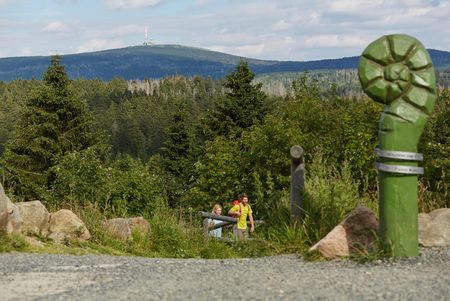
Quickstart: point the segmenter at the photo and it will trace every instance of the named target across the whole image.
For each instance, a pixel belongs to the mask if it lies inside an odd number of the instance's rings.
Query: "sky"
[[[301,61],[344,57],[360,55],[370,42],[385,34],[404,33],[416,37],[428,48],[450,51],[450,0],[241,0],[42,0],[0,0],[0,57],[6,57],[80,53],[138,45],[143,44],[145,27],[155,44],[174,44],[204,48],[244,57],[261,59]]]

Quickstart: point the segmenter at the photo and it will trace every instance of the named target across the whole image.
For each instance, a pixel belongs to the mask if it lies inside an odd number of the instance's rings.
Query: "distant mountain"
[[[87,53],[62,55],[62,63],[71,78],[81,78],[110,80],[116,76],[128,79],[161,78],[170,75],[199,76],[220,78],[231,72],[242,57],[204,49],[174,45],[151,45],[149,46],[138,46]],[[336,59],[328,59],[312,61],[283,61],[261,60],[246,58],[251,68],[256,74],[280,72],[296,72],[322,70],[352,69],[357,67],[359,56]],[[50,58],[46,56],[0,58],[0,80],[7,81],[19,78],[26,79],[36,78],[40,79],[50,63]],[[436,68],[445,68],[450,67],[450,52],[429,49],[429,51]]]

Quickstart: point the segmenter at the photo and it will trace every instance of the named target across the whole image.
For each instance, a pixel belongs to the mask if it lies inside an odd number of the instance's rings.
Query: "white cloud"
[[[265,46],[262,42],[261,44],[239,46],[235,48],[237,53],[239,53],[244,56],[251,57],[255,57],[261,55],[261,53],[263,53]]]
[[[43,29],[44,32],[60,33],[69,31],[68,30],[68,26],[62,22],[60,21],[55,21],[48,23]]]
[[[135,8],[153,6],[160,4],[164,0],[104,0],[104,1],[109,8],[114,9],[131,8]]]
[[[113,28],[109,31],[104,34],[108,33],[113,36],[124,36],[132,34],[140,34],[144,35],[144,27],[132,24],[127,25],[119,26]],[[150,34],[150,27],[149,29],[148,28]]]
[[[65,3],[72,4],[76,4],[80,2],[80,0],[53,0],[58,4],[67,4]]]
[[[206,5],[212,2],[212,0],[195,0],[194,3],[195,5],[200,6]]]
[[[370,9],[376,8],[380,10],[380,8],[383,9],[383,5],[386,4],[384,0],[373,0],[369,1],[365,0],[340,0],[338,1],[328,1],[327,6],[329,11],[334,12],[341,12],[348,13],[355,12],[362,13],[366,12]]]
[[[92,39],[78,47],[76,52],[78,53],[95,51],[109,49],[124,47],[123,43],[121,40],[115,39]]]
[[[10,4],[8,3],[12,3],[15,1],[13,0],[0,0],[0,6],[4,6]]]
[[[264,50],[265,46],[264,44],[255,44],[251,45],[235,46],[215,45],[209,46],[207,48],[211,50],[216,51],[232,54],[238,56],[240,56],[250,58],[254,58],[261,54]]]
[[[322,47],[360,47],[368,44],[369,41],[367,39],[351,35],[342,35],[331,34],[327,35],[319,35],[313,36],[306,38],[304,42],[304,46],[309,48]]]
[[[28,47],[21,49],[20,54],[23,56],[29,56],[33,55],[33,52],[32,48]]]
[[[282,31],[290,29],[292,26],[292,24],[283,19],[282,19],[277,22],[278,23],[273,24],[270,28],[273,30],[278,31]]]
[[[224,1],[210,0],[172,1],[170,5],[162,5],[169,0],[101,0],[102,5],[89,5],[89,1],[69,0],[52,0],[43,5],[43,11],[55,12],[37,15],[31,11],[23,12],[28,16],[37,16],[32,20],[12,11],[23,9],[25,0],[0,0],[0,5],[8,4],[16,10],[0,9],[0,45],[8,45],[8,49],[2,49],[3,55],[19,55],[24,48],[32,44],[34,55],[46,54],[57,47],[61,52],[88,51],[141,44],[144,37],[144,27],[149,26],[149,33],[157,44],[176,44],[213,49],[237,55],[264,59],[287,60],[305,60],[358,55],[372,41],[384,34],[403,33],[416,37],[428,48],[450,50],[450,36],[445,29],[450,27],[450,0],[323,0],[319,1],[265,0],[228,0]],[[129,10],[124,8],[138,8],[154,7],[151,11],[143,9]]]

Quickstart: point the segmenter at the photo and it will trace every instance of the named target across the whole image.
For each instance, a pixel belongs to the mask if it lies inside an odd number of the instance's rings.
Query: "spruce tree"
[[[43,76],[43,85],[28,99],[12,140],[7,144],[3,159],[3,163],[7,173],[7,184],[15,193],[23,196],[27,199],[39,197],[39,192],[48,188],[53,180],[49,171],[64,155],[87,148],[95,143],[95,136],[92,131],[93,118],[85,102],[75,97],[71,89],[71,83],[60,61],[60,56],[52,56],[51,65]]]
[[[189,124],[188,115],[184,104],[177,103],[171,119],[171,124],[165,129],[166,138],[161,149],[162,162],[164,168],[171,175],[166,184],[169,188],[168,198],[168,202],[171,207],[176,207],[179,203],[180,197],[188,190],[194,170],[194,160],[196,152],[196,148],[194,144],[194,135]]]
[[[165,132],[166,136],[162,150],[162,156],[165,168],[167,170],[177,177],[183,177],[187,175],[192,167],[190,161],[190,155],[192,154],[193,146],[193,135],[188,123],[188,118],[186,108],[184,104],[178,103],[172,116],[170,125],[168,127]]]
[[[265,93],[261,91],[262,84],[253,84],[252,82],[256,75],[250,69],[246,61],[241,60],[232,73],[226,76],[224,86],[227,90],[225,96],[214,104],[213,110],[209,111],[205,119],[206,127],[206,136],[209,138],[220,135],[229,136],[230,134],[239,135],[242,131],[263,120],[268,110],[266,103],[266,97]]]

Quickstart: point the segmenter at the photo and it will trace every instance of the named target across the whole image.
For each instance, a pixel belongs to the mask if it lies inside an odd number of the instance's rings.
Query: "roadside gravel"
[[[91,255],[80,256],[15,253],[0,254],[0,299],[4,301],[9,300],[231,300],[411,300],[450,300],[450,248],[437,248],[433,249],[422,249],[418,258],[377,260],[369,263],[360,263],[349,260],[338,260],[323,262],[309,262],[296,255],[285,255],[261,258],[216,260],[196,259],[177,259],[103,256]]]

